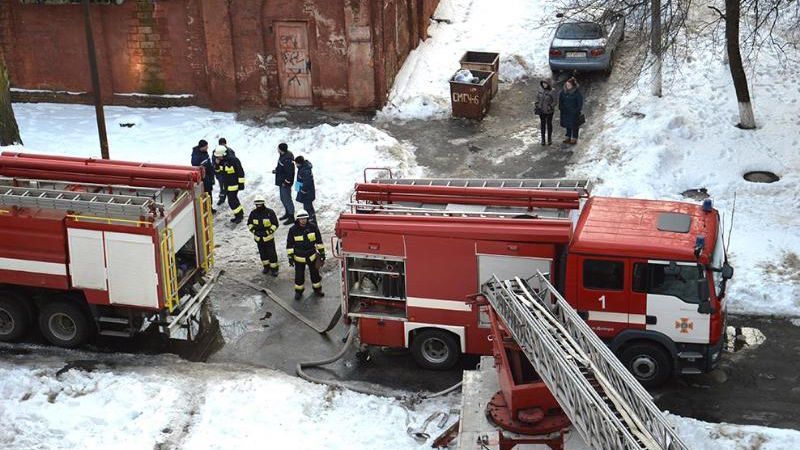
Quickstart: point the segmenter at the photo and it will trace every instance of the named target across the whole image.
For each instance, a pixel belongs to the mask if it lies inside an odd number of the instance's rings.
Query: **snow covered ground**
[[[493,1],[471,0],[441,0],[433,17],[451,21],[432,24],[429,29],[430,37],[409,55],[397,77],[390,93],[388,104],[379,114],[380,119],[401,119],[443,118],[450,114],[450,94],[448,80],[460,67],[459,61],[466,51],[500,52],[500,80],[509,82],[532,76],[549,76],[547,56],[551,35],[555,25],[555,14],[551,2],[536,2],[528,0],[503,0]]]
[[[729,255],[736,272],[728,293],[730,312],[754,314],[800,316],[800,208],[800,136],[797,112],[800,105],[800,88],[792,79],[800,69],[800,49],[787,47],[784,54],[763,51],[756,66],[747,68],[758,128],[750,131],[737,128],[738,108],[729,71],[720,49],[710,47],[708,35],[700,35],[692,44],[691,58],[681,61],[680,67],[666,64],[663,99],[649,95],[649,74],[643,74],[637,88],[622,92],[613,86],[607,96],[611,99],[597,134],[585,133],[591,140],[571,171],[571,176],[586,176],[600,181],[596,194],[630,197],[687,200],[680,195],[684,190],[706,188],[725,217],[726,238],[731,240]],[[774,184],[749,183],[743,179],[743,173],[756,170],[772,171],[782,178]],[[732,213],[734,213],[732,233],[728,236]]]
[[[58,374],[66,359],[97,359],[99,355],[74,352],[63,354],[56,350],[47,358],[48,349],[31,348],[38,356],[4,356],[0,361],[0,447],[4,449],[100,449],[104,448],[125,449],[201,449],[260,448],[369,449],[382,450],[430,448],[409,436],[407,428],[418,429],[430,414],[437,411],[447,412],[458,403],[458,395],[422,402],[409,409],[397,400],[331,389],[274,371],[227,365],[189,363],[170,356],[115,355],[113,360],[101,361],[90,371],[74,369]],[[430,424],[428,431],[435,435],[442,430]],[[448,425],[456,419],[451,415]]]

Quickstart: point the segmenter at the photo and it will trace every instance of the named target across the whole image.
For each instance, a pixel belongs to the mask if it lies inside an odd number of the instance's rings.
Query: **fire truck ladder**
[[[473,211],[468,210],[471,205],[460,205],[455,209],[446,209],[451,205],[445,205],[445,209],[438,209],[422,206],[412,206],[401,204],[381,204],[352,202],[348,204],[354,213],[360,213],[371,212],[390,215],[443,217],[469,217],[492,218],[514,218],[527,217],[541,219],[569,219],[571,210],[559,209],[543,209],[535,208],[530,211],[525,208],[514,208],[510,207],[504,208],[496,207],[488,211],[478,207]]]
[[[208,273],[214,265],[214,255],[215,243],[214,228],[212,208],[212,200],[211,196],[207,194],[203,194],[201,201],[201,220],[203,247],[204,247],[205,257],[203,264],[203,269]]]
[[[151,198],[116,194],[94,193],[79,192],[63,190],[2,186],[0,190],[0,205],[34,208],[64,210],[106,216],[121,216],[133,218],[148,216],[155,208],[157,204]]]
[[[611,449],[689,450],[678,437],[660,410],[655,406],[650,396],[548,281],[543,274],[539,273],[532,278],[541,285],[538,291],[530,288],[527,283],[518,278],[502,281],[495,277],[483,285],[482,291],[526,356],[567,415],[584,441],[593,448],[600,450]]]
[[[539,189],[553,191],[575,191],[587,197],[593,188],[592,184],[589,180],[575,179],[449,179],[429,178],[421,179],[399,178],[387,178],[385,179],[374,179],[373,183],[395,185],[435,186],[470,187],[511,188]]]
[[[177,307],[179,302],[178,291],[178,284],[173,230],[168,227],[161,232],[160,250],[161,256],[162,276],[164,291],[165,305],[170,313]]]

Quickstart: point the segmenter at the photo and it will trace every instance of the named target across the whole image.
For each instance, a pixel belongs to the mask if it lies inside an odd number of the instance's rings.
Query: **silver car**
[[[557,28],[549,49],[549,63],[551,70],[555,73],[563,71],[577,72],[602,71],[610,73],[613,66],[614,53],[620,41],[624,39],[625,20],[622,14],[610,12],[602,15],[599,20],[587,21],[574,21],[562,22]]]

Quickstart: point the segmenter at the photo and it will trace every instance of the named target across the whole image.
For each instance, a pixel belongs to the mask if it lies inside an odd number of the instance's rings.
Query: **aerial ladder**
[[[519,425],[523,412],[530,416],[521,420],[529,424],[544,423],[548,415],[550,432],[563,425],[558,419],[558,411],[538,411],[527,407],[526,399],[519,400],[513,397],[525,397],[525,385],[505,386],[502,380],[505,373],[515,372],[513,366],[522,367],[513,357],[514,349],[524,356],[535,373],[533,382],[527,379],[533,389],[539,384],[549,392],[535,391],[545,404],[550,394],[586,445],[598,450],[687,450],[686,445],[681,441],[664,415],[653,402],[651,397],[551,284],[541,272],[529,280],[535,289],[522,279],[499,280],[496,276],[482,286],[482,296],[488,303],[495,344],[495,358],[502,389],[487,405],[486,416],[495,418],[495,424],[516,432],[503,434],[494,442],[488,435],[467,434],[474,429],[461,425],[460,449],[511,449],[518,443],[545,443],[554,448],[562,448],[564,438],[532,440],[518,433],[524,429],[503,425]],[[497,405],[520,410],[510,412],[510,421],[497,420]]]

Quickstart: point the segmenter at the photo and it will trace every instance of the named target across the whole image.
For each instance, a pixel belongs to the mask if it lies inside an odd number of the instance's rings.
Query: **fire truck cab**
[[[718,361],[723,343],[725,316],[724,289],[733,269],[725,262],[719,216],[709,200],[701,204],[588,196],[592,185],[586,180],[433,180],[385,179],[356,185],[351,212],[342,214],[336,224],[337,253],[342,263],[342,299],[347,322],[357,321],[361,346],[408,347],[420,367],[443,370],[452,367],[463,353],[487,355],[492,353],[487,306],[480,306],[470,300],[493,275],[503,279],[544,273],[643,385],[658,385],[675,375],[709,371]]]
[[[13,341],[21,338],[37,325],[43,336],[52,344],[64,347],[78,347],[96,334],[119,337],[130,337],[150,326],[169,337],[192,338],[203,303],[214,282],[206,277],[213,265],[214,241],[210,199],[203,191],[202,168],[5,152],[0,157],[0,341]]]

